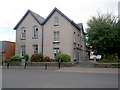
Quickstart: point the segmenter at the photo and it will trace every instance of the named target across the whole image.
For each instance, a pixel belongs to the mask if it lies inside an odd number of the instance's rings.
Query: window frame
[[[60,31],[53,31],[53,43],[60,43]]]
[[[33,26],[33,32],[32,39],[38,39],[38,33],[39,29],[37,25]]]
[[[33,47],[33,54],[38,54],[39,48],[40,47],[36,44],[34,44]],[[37,46],[37,47],[36,48],[36,46]]]
[[[59,20],[58,16],[55,16],[54,19],[54,26],[59,26]]]
[[[26,38],[26,29],[27,28],[23,27],[21,29],[21,40],[25,40]]]
[[[21,48],[20,55],[21,56],[23,57],[26,53],[26,47],[23,43],[20,47]]]

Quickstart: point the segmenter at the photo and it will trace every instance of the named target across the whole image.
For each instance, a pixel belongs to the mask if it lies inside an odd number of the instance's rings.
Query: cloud
[[[0,27],[0,41],[14,41],[15,43],[16,31],[11,28],[7,27]]]

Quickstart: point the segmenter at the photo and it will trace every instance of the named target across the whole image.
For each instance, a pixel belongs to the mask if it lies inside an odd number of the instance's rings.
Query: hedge
[[[69,55],[65,54],[59,54],[55,56],[55,61],[59,62],[60,57],[62,60],[62,62],[70,62],[70,58],[71,58]]]

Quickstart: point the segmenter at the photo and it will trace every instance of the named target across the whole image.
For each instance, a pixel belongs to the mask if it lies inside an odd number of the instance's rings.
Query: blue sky
[[[89,17],[94,16],[97,14],[97,10],[99,12],[105,13],[109,12],[113,14],[113,15],[117,15],[118,11],[118,1],[120,0],[1,0],[0,5],[0,9],[1,13],[0,18],[0,41],[4,40],[9,41],[15,41],[16,35],[15,36],[16,31],[12,29],[15,27],[15,26],[26,12],[29,9],[37,13],[43,17],[46,18],[51,11],[52,11],[54,7],[56,7],[60,10],[71,19],[77,23],[83,23],[85,29],[87,27],[86,22],[91,18]]]

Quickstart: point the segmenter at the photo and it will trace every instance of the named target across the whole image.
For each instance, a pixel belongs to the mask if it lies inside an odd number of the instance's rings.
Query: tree
[[[87,42],[89,46],[92,46],[92,51],[94,51],[94,54],[100,54],[105,57],[106,57],[111,54],[115,54],[114,45],[113,39],[114,41],[115,39],[115,33],[112,32],[114,32],[113,27],[114,26],[113,22],[115,21],[115,17],[110,14],[102,14],[98,13],[98,16],[93,16],[87,23],[88,27],[87,30],[87,34],[88,38]]]
[[[120,19],[118,22],[113,28],[115,36],[114,45],[114,50],[117,54],[119,60],[120,58]]]

